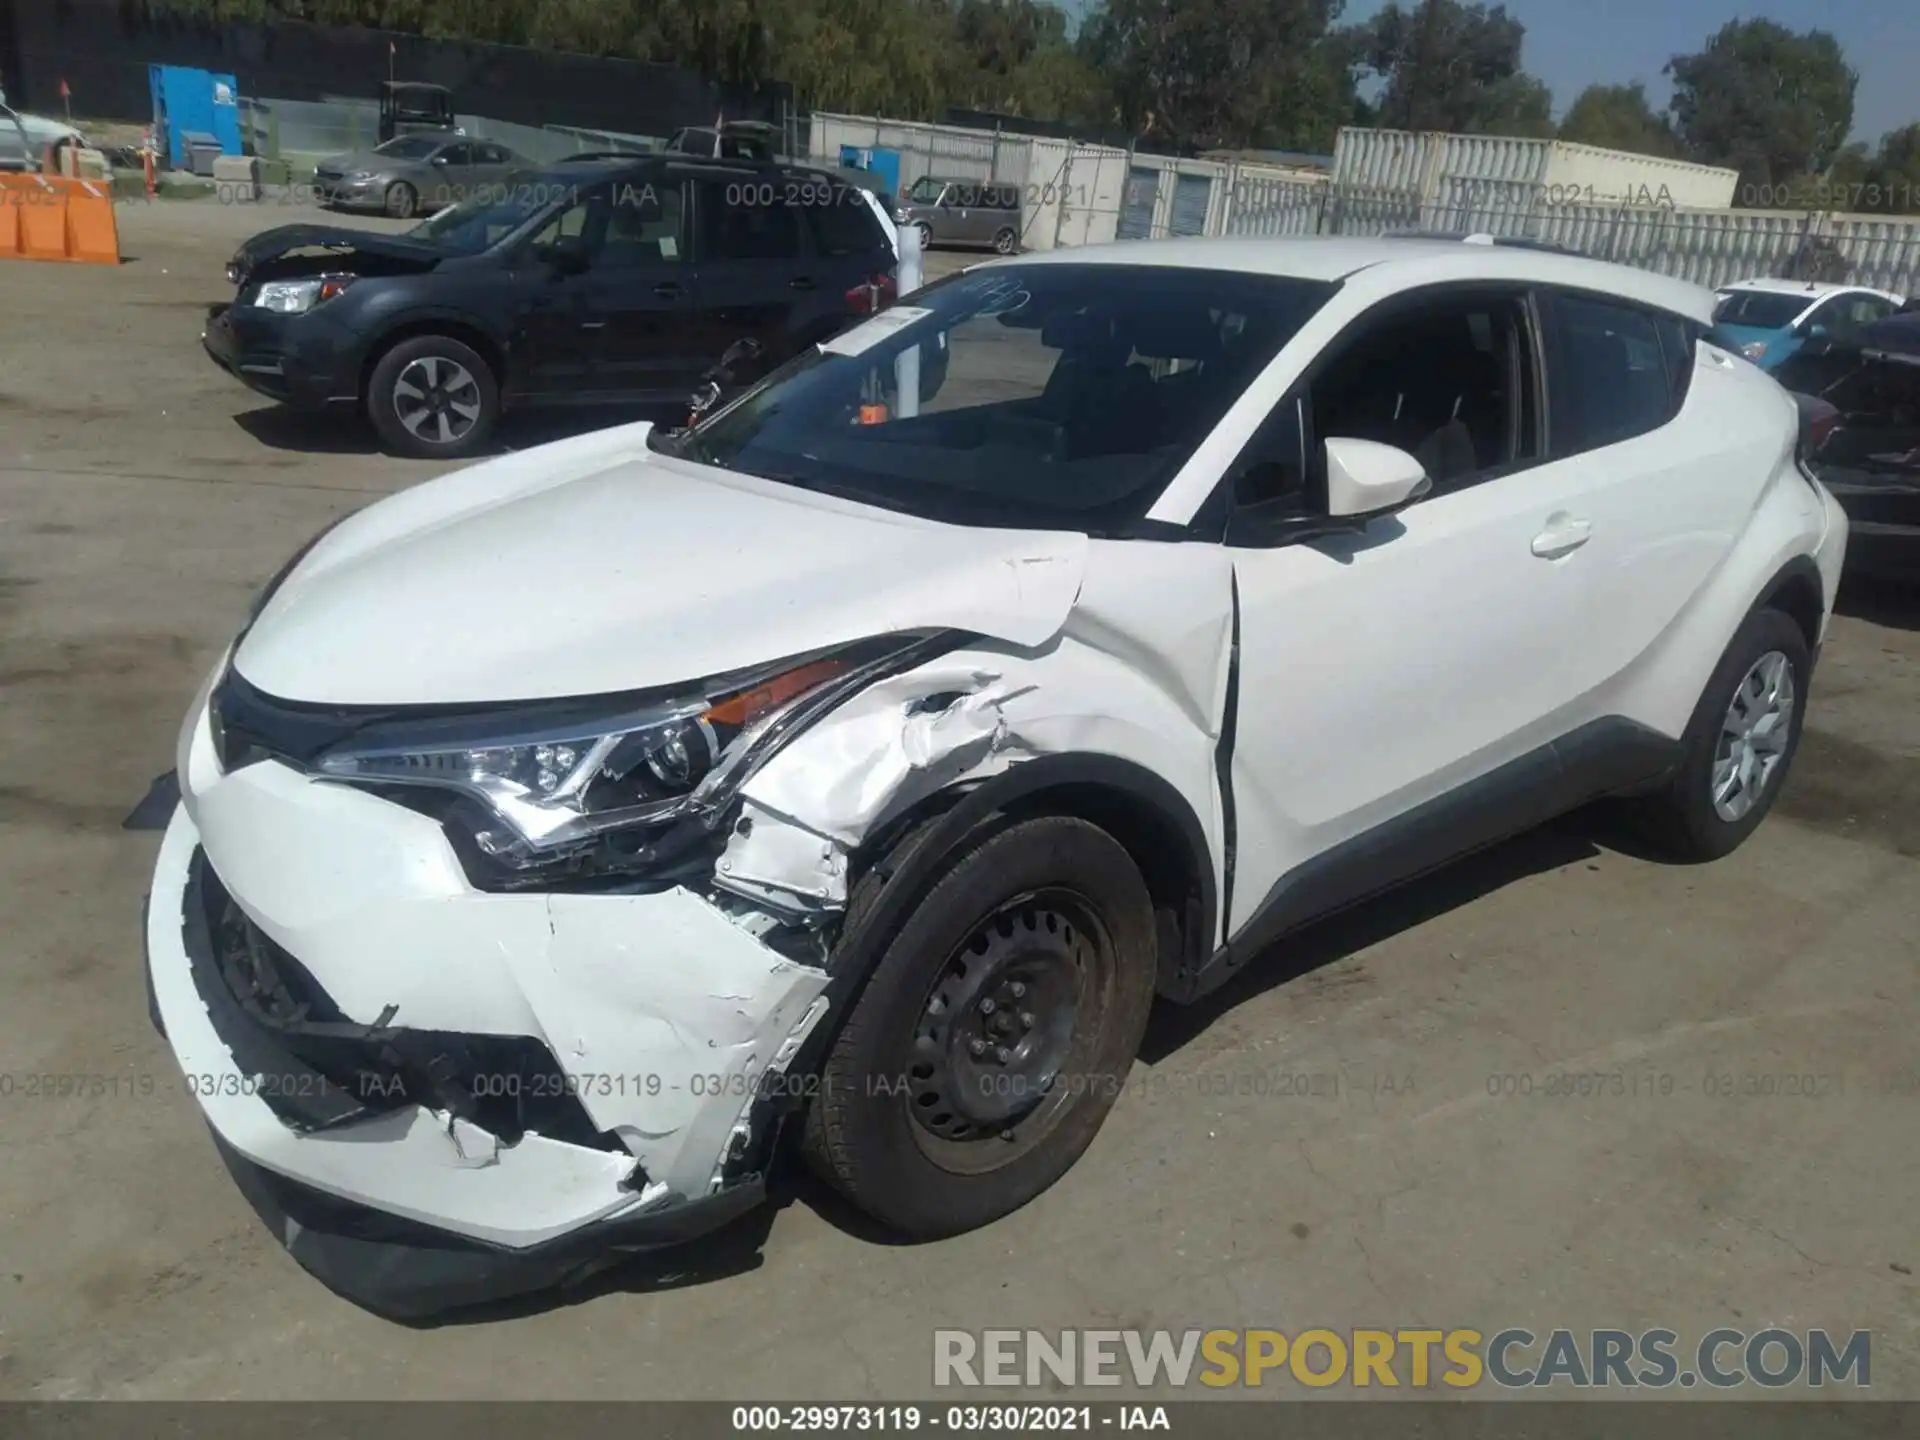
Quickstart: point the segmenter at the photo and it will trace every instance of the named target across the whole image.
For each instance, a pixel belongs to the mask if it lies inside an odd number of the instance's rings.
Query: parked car
[[[485,446],[505,409],[530,405],[684,401],[732,342],[754,337],[769,368],[891,300],[896,282],[894,240],[862,193],[807,170],[645,156],[558,166],[514,178],[396,236],[308,224],[273,229],[246,242],[228,267],[237,298],[210,313],[203,344],[214,360],[257,392],[301,407],[360,407],[394,452],[427,458],[470,455]]]
[[[1851,528],[1847,571],[1908,584],[1920,582],[1920,313],[1909,312],[1862,327],[1848,347],[1793,356],[1774,373],[1781,384],[1796,392],[1808,413],[1812,437],[1808,463],[1850,516]]]
[[[331,157],[316,164],[314,174],[315,197],[324,207],[381,212],[400,219],[431,212],[499,190],[512,177],[529,169],[530,161],[498,143],[439,133],[403,133],[367,151]]]
[[[1598,796],[1622,796],[1675,855],[1723,857],[1758,827],[1786,783],[1844,555],[1846,517],[1795,457],[1796,407],[1756,368],[1700,347],[1712,294],[1644,271],[1507,247],[1336,239],[1122,243],[972,267],[807,351],[679,436],[629,424],[490,461],[386,497],[311,541],[268,586],[190,707],[177,750],[180,799],[157,858],[145,930],[154,1012],[238,1181],[302,1264],[361,1303],[404,1314],[537,1286],[623,1250],[683,1241],[753,1207],[785,1136],[857,1207],[896,1233],[930,1237],[979,1227],[1041,1195],[1092,1142],[1129,1071],[1155,996],[1190,1002],[1238,974],[1299,925]]]
[[[68,123],[33,114],[14,112],[0,96],[0,171],[33,172],[40,170],[46,149],[60,144],[87,145],[83,132]]]
[[[935,245],[988,247],[1004,255],[1019,250],[1022,231],[1021,196],[1019,186],[922,177],[907,188],[895,213],[896,222],[918,228],[923,251]]]
[[[768,122],[732,121],[709,127],[687,127],[677,131],[669,139],[665,148],[670,152],[710,159],[770,162],[780,159],[781,131]]]
[[[379,140],[383,143],[407,133],[450,133],[459,130],[451,93],[445,86],[422,82],[382,81],[379,92]]]
[[[1904,300],[1899,296],[1865,287],[1773,279],[1754,279],[1721,287],[1713,319],[1721,343],[1770,372],[1810,342],[1822,342],[1843,337],[1851,330],[1898,312]]]

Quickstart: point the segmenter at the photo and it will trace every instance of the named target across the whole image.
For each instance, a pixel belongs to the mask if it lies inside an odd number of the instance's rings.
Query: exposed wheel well
[[[1030,761],[979,787],[941,792],[890,823],[863,846],[853,868],[856,875],[878,870],[907,878],[917,887],[957,844],[980,830],[1047,815],[1070,815],[1101,827],[1124,847],[1142,872],[1156,917],[1159,961],[1158,989],[1174,993],[1211,953],[1216,919],[1211,859],[1197,821],[1164,781],[1138,770],[1171,798],[1159,800],[1128,776],[1138,768],[1113,762],[1114,777],[1080,778],[1074,763],[1088,758],[1060,756],[1057,770],[1044,761]]]
[[[498,391],[504,392],[506,383],[505,357],[500,347],[485,333],[472,325],[455,320],[431,318],[407,322],[385,335],[369,350],[361,369],[358,392],[363,402],[367,398],[373,371],[388,352],[405,341],[427,335],[442,336],[458,341],[476,352],[490,368]]]

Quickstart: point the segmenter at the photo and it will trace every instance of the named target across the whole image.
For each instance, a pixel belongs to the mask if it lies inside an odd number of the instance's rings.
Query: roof
[[[1793,295],[1803,297],[1810,303],[1834,294],[1843,293],[1868,293],[1899,302],[1904,297],[1866,285],[1804,281],[1772,277],[1759,277],[1719,286],[1721,292],[1751,292]]]
[[[1022,263],[1152,265],[1217,269],[1329,282],[1345,280],[1365,270],[1402,287],[1456,281],[1502,281],[1556,285],[1601,292],[1705,322],[1712,314],[1714,293],[1691,283],[1636,268],[1579,256],[1511,246],[1460,243],[1459,239],[1324,237],[1274,238],[1230,237],[1127,241],[1043,252],[989,264]]]

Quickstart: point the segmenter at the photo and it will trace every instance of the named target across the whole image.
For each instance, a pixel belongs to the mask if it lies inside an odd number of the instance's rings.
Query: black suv
[[[892,301],[898,262],[890,226],[864,191],[827,172],[793,166],[656,157],[574,160],[488,187],[400,235],[316,225],[282,226],[248,240],[227,268],[237,299],[211,309],[202,342],[214,361],[261,394],[301,407],[359,406],[391,450],[428,458],[465,456],[484,448],[504,408],[535,404],[685,402],[729,348],[746,339],[757,375]]]

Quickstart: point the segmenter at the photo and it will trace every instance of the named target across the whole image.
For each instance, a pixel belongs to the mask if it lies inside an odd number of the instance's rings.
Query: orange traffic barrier
[[[121,257],[110,181],[53,175],[13,173],[0,173],[0,258],[21,258],[118,265]]]

